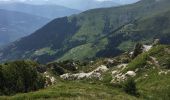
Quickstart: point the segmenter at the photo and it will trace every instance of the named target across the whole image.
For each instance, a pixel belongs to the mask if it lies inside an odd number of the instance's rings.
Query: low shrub
[[[138,96],[139,94],[136,87],[136,83],[135,83],[134,79],[131,78],[127,80],[123,85],[123,90],[127,93],[134,96]]]
[[[41,74],[37,72],[36,65],[38,65],[34,62],[28,61],[15,61],[13,62],[9,62],[2,65],[0,65],[0,89],[1,95],[9,95],[17,93],[23,93],[37,90],[44,87],[45,83],[45,80]]]

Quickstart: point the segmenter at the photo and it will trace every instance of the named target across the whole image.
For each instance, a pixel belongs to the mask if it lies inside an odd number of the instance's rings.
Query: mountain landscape
[[[11,11],[0,9],[0,46],[1,46],[14,41],[24,36],[26,36],[33,32],[44,25],[49,21],[49,19],[42,17],[28,14],[24,13],[17,12],[13,11]]]
[[[82,11],[88,10],[91,9],[98,8],[113,7],[118,6],[121,4],[114,2],[116,1],[108,0],[99,1],[97,0],[71,0],[70,2],[66,2],[63,1],[65,0],[61,0],[57,1],[53,1],[53,3],[62,4],[62,3],[59,2],[64,2],[63,4],[64,5],[71,8],[78,9]]]
[[[153,41],[153,39],[157,38],[161,39],[163,38],[167,38],[168,32],[163,35],[161,32],[168,30],[163,27],[156,28],[158,33],[155,32],[155,28],[147,29],[146,25],[140,26],[135,25],[141,22],[144,23],[143,20],[148,20],[146,24],[150,25],[154,24],[155,27],[158,27],[156,23],[160,25],[158,20],[160,20],[160,23],[168,25],[167,21],[161,21],[165,19],[158,15],[163,13],[167,13],[169,9],[169,4],[170,4],[168,0],[157,1],[153,0],[143,0],[139,2],[132,5],[122,6],[114,8],[110,8],[96,9],[84,12],[79,14],[80,15],[75,15],[68,17],[59,18],[55,19],[34,33],[27,37],[22,38],[20,41],[17,41],[1,50],[1,55],[0,60],[2,61],[20,59],[25,59],[29,58],[37,61],[43,63],[49,62],[57,60],[60,61],[72,59],[77,60],[94,59],[92,58],[105,56],[106,57],[119,55],[121,53],[128,50],[128,48],[133,48],[134,42],[142,42],[149,43]],[[166,19],[168,19],[168,15],[166,15]],[[154,15],[159,16],[154,18]],[[142,36],[146,33],[147,35]]]
[[[20,2],[22,3],[18,2],[6,2],[4,3],[0,3],[0,9],[4,9],[7,10],[20,12],[29,14],[43,17],[50,19],[52,19],[60,17],[69,16],[73,14],[79,13],[81,11],[74,9],[68,8],[66,7],[53,4],[45,4],[41,5],[27,4],[23,2],[24,3]]]
[[[154,100],[158,100],[162,99],[167,100],[170,98],[169,93],[170,88],[169,85],[170,80],[169,76],[170,72],[169,68],[170,66],[170,51],[169,53],[170,47],[167,45],[161,45],[157,44],[148,49],[149,48],[146,45],[142,45],[146,47],[145,49],[137,48],[132,52],[143,50],[143,53],[139,53],[136,57],[132,59],[130,55],[126,53],[118,56],[114,58],[105,58],[96,60],[92,62],[84,62],[72,61],[56,62],[50,63],[46,65],[41,65],[35,62],[31,61],[21,61],[9,62],[4,64],[0,66],[1,70],[0,74],[1,76],[1,82],[8,82],[1,84],[1,94],[6,94],[0,97],[1,100],[15,100],[22,99],[20,100],[31,99],[35,100],[40,99],[61,99],[66,100],[75,99],[82,100],[80,99],[92,100],[102,99],[100,98],[111,100],[113,99],[118,100],[147,100],[145,99]],[[23,94],[19,94],[13,95],[18,92],[24,92]],[[31,89],[39,91],[33,92],[29,92]],[[44,87],[42,86],[47,87],[44,89],[39,89]],[[17,80],[12,80],[11,78],[15,78]],[[30,87],[26,89],[24,86]],[[26,81],[28,84],[24,85]],[[15,70],[19,68],[21,70]],[[45,80],[41,77],[45,77]],[[15,73],[15,76],[12,75]],[[30,93],[24,93],[28,92]],[[8,96],[12,95],[14,96]]]
[[[75,9],[82,11],[83,11],[96,8],[110,7],[115,6],[119,6],[120,4],[120,2],[116,2],[111,0],[69,0],[69,2],[64,0],[14,0],[16,1],[12,0],[1,0],[5,2],[2,3],[13,3],[17,2],[22,3],[34,5],[38,6],[38,5],[40,6],[45,5],[49,6],[50,5],[54,5],[52,6],[56,5],[56,7],[54,8],[57,8],[57,5],[60,9],[57,10],[61,13],[66,14],[68,15],[69,13],[68,14],[64,12],[65,9],[72,8],[72,10]],[[67,8],[61,9],[62,8],[65,7]],[[52,11],[56,9],[52,9],[51,9]],[[131,2],[137,1],[135,0]],[[70,10],[71,12],[71,9]]]
[[[170,48],[170,0],[141,0],[135,3],[116,7],[102,8],[88,10],[80,13],[54,19],[31,34],[20,39],[5,46],[0,49],[0,75],[0,99],[5,100],[23,100],[27,99],[34,100],[40,99],[47,100],[45,99],[69,100],[99,100],[97,99],[116,100],[170,100],[170,94]],[[110,2],[106,0],[105,2]]]
[[[50,4],[38,5],[29,4],[17,2],[0,2],[0,10],[1,14],[0,19],[0,46],[2,46],[15,41],[22,37],[30,35],[32,33],[46,24],[50,21],[55,18],[72,15],[73,14],[79,13],[81,11],[73,9],[64,7],[62,6],[54,5]]]

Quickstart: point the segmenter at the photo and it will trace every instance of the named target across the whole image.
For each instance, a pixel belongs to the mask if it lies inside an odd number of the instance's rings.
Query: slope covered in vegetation
[[[48,24],[31,35],[22,39],[19,41],[17,41],[11,45],[6,47],[0,51],[1,52],[0,59],[1,61],[17,59],[25,59],[29,58],[39,60],[37,61],[45,63],[47,62],[57,60],[55,59],[62,60],[66,60],[72,58],[78,60],[90,59],[95,57],[108,56],[115,56],[119,54],[133,46],[135,41],[140,41],[149,42],[145,40],[149,38],[149,41],[152,41],[153,38],[157,38],[154,33],[152,33],[147,29],[149,26],[145,29],[145,27],[141,26],[146,31],[151,33],[148,37],[142,35],[137,35],[137,29],[133,30],[136,26],[134,25],[131,29],[131,23],[134,24],[139,21],[144,22],[140,19],[169,10],[169,6],[170,4],[169,0],[162,0],[158,1],[154,0],[142,0],[137,3],[129,5],[118,7],[107,8],[101,9],[97,9],[86,11],[80,14],[68,17],[60,18],[54,20]],[[130,32],[134,32],[136,34],[128,34],[126,28],[130,28]],[[157,18],[153,23],[149,20],[148,25],[157,23]],[[161,33],[165,29],[160,29],[160,34],[162,34],[162,37],[167,37]],[[169,35],[169,32],[165,33]],[[164,24],[164,20],[162,24]],[[79,52],[83,50],[83,52]]]
[[[23,94],[19,94],[12,96],[1,96],[0,99],[8,99],[12,100],[25,99],[53,99],[72,100],[76,99],[80,100],[85,99],[91,100],[98,99],[105,99],[110,100],[114,99],[119,100],[147,100],[145,99],[154,100],[161,100],[159,99],[168,100],[170,97],[170,86],[169,88],[170,78],[169,76],[170,72],[170,66],[169,62],[170,58],[170,45],[158,45],[153,47],[149,51],[145,51],[137,56],[136,58],[132,59],[128,55],[130,54],[124,54],[114,58],[99,59],[93,62],[86,63],[74,62],[73,66],[69,70],[71,62],[56,63],[52,63],[48,65],[47,64],[48,68],[52,69],[60,67],[66,71],[64,73],[76,74],[84,72],[91,72],[98,69],[99,70],[93,73],[101,73],[100,79],[95,78],[85,77],[81,79],[73,78],[62,79],[59,73],[54,75],[57,80],[56,85],[51,86],[45,89],[40,90],[36,92],[27,93]],[[103,66],[107,66],[107,70],[102,69],[101,65]],[[53,69],[53,75],[58,72]],[[76,68],[77,71],[73,71],[74,68]],[[51,72],[50,70],[47,71]]]

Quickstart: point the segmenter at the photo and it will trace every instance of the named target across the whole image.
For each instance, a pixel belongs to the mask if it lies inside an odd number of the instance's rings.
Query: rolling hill
[[[4,48],[0,51],[1,56],[0,57],[1,61],[20,59],[25,59],[30,58],[38,61],[44,63],[56,60],[60,61],[70,59],[80,60],[91,59],[97,57],[112,57],[118,55],[123,52],[128,50],[133,47],[135,42],[143,42],[148,43],[152,42],[155,38],[159,38],[162,42],[170,43],[167,41],[162,41],[166,38],[169,39],[169,33],[168,28],[169,23],[166,21],[169,20],[170,0],[159,0],[161,1],[153,0],[143,0],[133,4],[117,7],[96,9],[92,10],[86,11],[77,15],[55,19],[34,33],[27,37],[22,38],[20,41],[17,41],[10,45]],[[158,27],[160,25],[164,25],[168,27]]]
[[[24,36],[28,35],[38,29],[44,25],[49,21],[50,21],[49,19],[42,17],[31,15],[23,13],[12,11],[4,10],[0,9],[0,45],[4,45],[10,42],[12,42]]]

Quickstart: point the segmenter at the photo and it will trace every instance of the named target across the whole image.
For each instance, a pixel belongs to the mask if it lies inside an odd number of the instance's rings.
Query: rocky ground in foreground
[[[168,100],[170,97],[170,84],[169,86],[170,80],[170,46],[166,45],[147,45],[137,44],[133,52],[123,54],[114,58],[101,58],[94,61],[86,62],[73,61],[57,62],[50,63],[46,65],[42,65],[37,68],[38,72],[42,74],[46,78],[45,85],[45,89],[40,89],[39,91],[35,92],[13,95],[15,96],[1,96],[0,99],[12,99],[16,100],[21,99],[60,99],[64,100],[71,99],[75,100],[90,99],[92,100],[97,99],[105,99],[128,100],[142,99],[161,100],[159,99]]]

